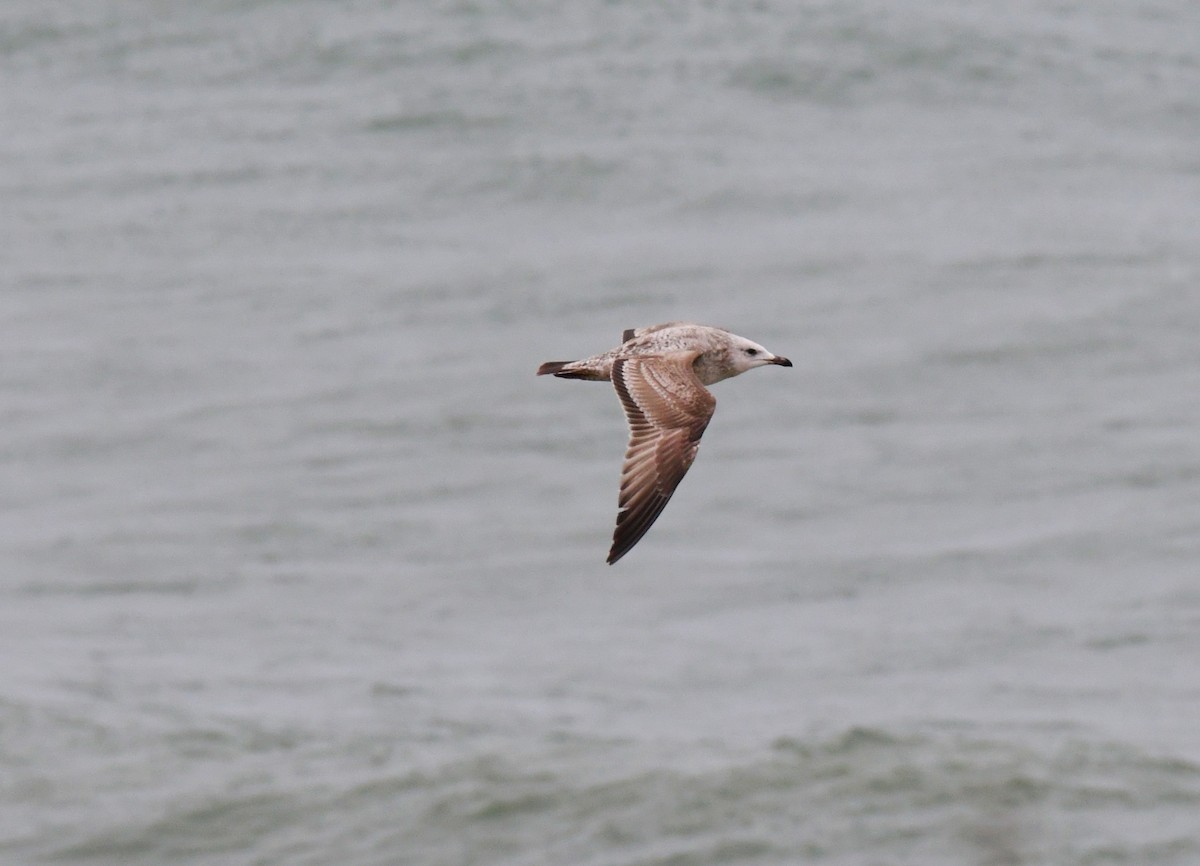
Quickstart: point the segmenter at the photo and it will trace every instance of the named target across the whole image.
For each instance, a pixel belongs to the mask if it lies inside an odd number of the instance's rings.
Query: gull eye
[[[745,353],[751,356],[754,356],[758,354],[758,350],[754,348],[745,348]]]

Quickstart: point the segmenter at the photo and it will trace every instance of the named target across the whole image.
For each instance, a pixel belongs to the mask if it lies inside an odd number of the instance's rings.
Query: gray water
[[[711,864],[1200,864],[1200,16],[1192,3],[707,3],[125,2],[9,0],[0,14],[0,528],[0,861],[6,864],[336,864],[668,866]],[[606,350],[626,328],[675,319],[724,325],[795,360],[714,387],[719,406],[692,471],[657,525],[618,566],[605,566],[626,428],[608,385],[534,378],[537,363]]]

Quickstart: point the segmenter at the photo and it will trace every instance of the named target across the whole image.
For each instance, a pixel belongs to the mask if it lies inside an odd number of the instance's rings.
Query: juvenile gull
[[[552,374],[560,378],[612,381],[623,406],[631,433],[621,477],[618,516],[607,563],[615,563],[637,543],[659,516],[694,460],[701,437],[714,412],[716,400],[705,387],[756,367],[767,365],[793,366],[787,358],[773,354],[758,344],[720,328],[689,323],[671,322],[646,328],[625,330],[620,347],[582,360],[543,362],[536,375]]]

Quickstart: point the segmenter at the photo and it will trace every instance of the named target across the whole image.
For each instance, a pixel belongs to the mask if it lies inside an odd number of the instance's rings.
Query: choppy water
[[[1200,853],[1200,18],[1191,4],[741,3],[12,2],[0,14],[0,267],[0,859],[11,864],[829,864],[1197,864]],[[715,388],[720,405],[694,469],[658,525],[616,568],[605,567],[625,423],[607,386],[534,378],[537,363],[607,349],[626,327],[674,319],[724,324],[795,360]]]

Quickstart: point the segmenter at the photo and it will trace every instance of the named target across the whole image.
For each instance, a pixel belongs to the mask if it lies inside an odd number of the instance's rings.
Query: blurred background
[[[0,854],[5,863],[696,866],[703,864],[1196,864],[1200,855],[1200,14],[1191,3],[754,2],[417,2],[8,0],[0,21]],[[540,361],[581,357],[615,346],[623,329],[677,319],[725,326],[795,361],[714,387],[719,406],[693,469],[653,531],[616,567],[606,566],[626,424],[609,385],[534,378]]]

